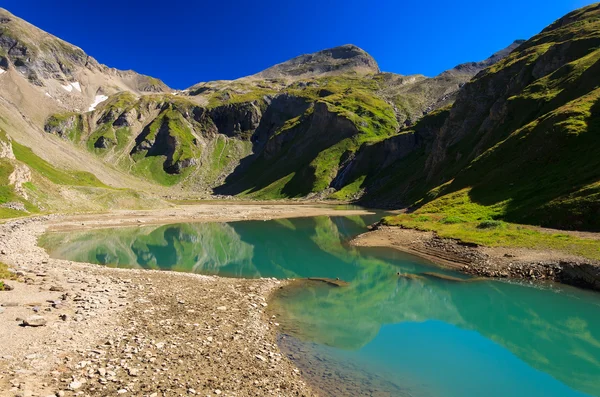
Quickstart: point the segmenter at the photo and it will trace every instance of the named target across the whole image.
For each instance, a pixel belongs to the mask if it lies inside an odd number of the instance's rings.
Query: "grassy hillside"
[[[12,218],[51,212],[61,212],[99,210],[118,207],[123,208],[151,208],[163,205],[160,200],[148,196],[147,194],[126,189],[114,189],[104,184],[94,175],[88,172],[72,170],[64,170],[56,167],[34,154],[31,149],[12,140],[4,131],[0,129],[0,153],[4,153],[0,160],[0,219]]]
[[[569,14],[522,45],[505,59],[481,73],[463,88],[440,128],[435,130],[433,135],[420,134],[424,141],[419,161],[425,165],[385,192],[372,178],[371,199],[376,194],[418,208],[415,214],[428,215],[434,207],[438,222],[453,215],[467,222],[491,219],[559,228],[600,231],[600,156],[600,91],[597,78],[600,66],[600,5],[593,5]],[[475,220],[469,215],[473,207],[482,213]],[[416,135],[430,117],[425,117],[415,128]],[[403,159],[390,168],[397,170],[409,160]],[[401,216],[395,223],[405,224],[411,219]],[[448,230],[441,222],[439,230]],[[390,187],[391,179],[382,185]]]

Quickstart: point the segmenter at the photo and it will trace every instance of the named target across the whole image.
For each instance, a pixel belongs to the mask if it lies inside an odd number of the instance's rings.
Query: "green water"
[[[467,279],[461,275],[439,269],[417,258],[386,249],[356,249],[343,244],[351,237],[362,232],[376,217],[318,217],[285,220],[173,225],[48,234],[39,241],[53,257],[117,266],[181,271],[237,277],[318,277],[339,278],[351,283],[345,287],[332,287],[323,283],[309,282],[280,290],[271,307],[277,315],[282,333],[280,345],[314,385],[329,395],[463,396],[600,396],[600,294],[554,285],[532,286],[493,281],[455,281],[424,275],[427,271]],[[352,384],[351,388],[340,390],[340,384]]]

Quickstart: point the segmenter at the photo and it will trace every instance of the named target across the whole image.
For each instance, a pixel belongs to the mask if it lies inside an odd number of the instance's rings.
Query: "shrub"
[[[478,230],[479,229],[489,229],[502,227],[504,223],[502,221],[494,220],[485,220],[481,222],[477,225]]]
[[[440,220],[440,223],[447,224],[455,224],[464,223],[467,221],[457,216],[448,216]]]

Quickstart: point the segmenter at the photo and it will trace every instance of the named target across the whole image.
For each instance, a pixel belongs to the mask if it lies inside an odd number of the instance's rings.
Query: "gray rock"
[[[29,317],[23,321],[23,325],[33,327],[45,326],[47,322],[47,320],[43,317],[38,315],[34,315]]]

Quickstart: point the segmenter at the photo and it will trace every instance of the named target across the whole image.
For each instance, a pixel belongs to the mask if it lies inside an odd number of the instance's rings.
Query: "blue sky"
[[[301,1],[185,0],[114,0],[92,1],[70,0],[0,0],[0,5],[16,15],[57,36],[82,48],[101,62],[122,69],[131,69],[160,78],[174,88],[185,88],[201,81],[236,78],[255,73],[272,65],[301,54],[350,43],[360,46],[376,58],[382,70],[403,74],[423,74],[432,76],[463,62],[481,60],[519,38],[529,38],[566,13],[594,2],[582,0],[464,0],[450,2],[443,0],[305,0]]]

